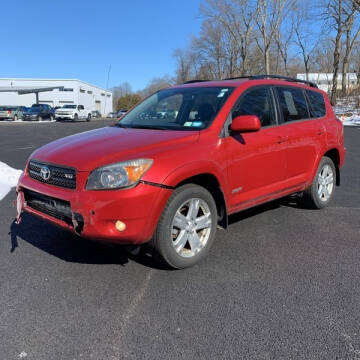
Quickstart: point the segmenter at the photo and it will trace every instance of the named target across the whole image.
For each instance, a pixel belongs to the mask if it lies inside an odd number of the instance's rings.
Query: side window
[[[311,118],[317,118],[325,116],[326,113],[325,102],[322,94],[314,91],[308,90],[306,90],[306,93],[308,100],[310,108],[310,114]]]
[[[287,122],[297,120],[308,119],[309,117],[307,105],[303,92],[301,88],[289,87],[278,87],[276,88],[279,100],[280,108],[281,113],[282,111],[284,121]]]
[[[240,98],[233,109],[232,114],[232,118],[242,115],[254,115],[258,116],[261,122],[261,126],[264,127],[265,126],[276,125],[276,120],[273,100],[270,87],[259,87],[249,91],[240,97]]]

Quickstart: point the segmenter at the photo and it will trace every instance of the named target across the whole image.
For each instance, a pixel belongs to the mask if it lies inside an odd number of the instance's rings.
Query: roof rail
[[[236,77],[228,78],[222,80],[233,80],[247,78],[250,80],[269,79],[273,79],[286,80],[284,81],[303,83],[308,85],[311,87],[317,88],[317,86],[315,83],[305,80],[298,79],[280,75],[269,75],[263,74],[265,75],[252,75]]]
[[[184,84],[188,84],[192,83],[201,82],[211,81],[212,80],[207,80],[193,79],[195,80],[190,80],[183,83]]]

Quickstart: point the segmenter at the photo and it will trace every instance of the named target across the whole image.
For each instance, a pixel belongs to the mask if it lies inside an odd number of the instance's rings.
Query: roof
[[[112,93],[112,91],[100,87],[78,79],[66,79],[46,78],[0,78],[0,82],[1,80],[18,81],[74,81],[82,83],[89,86],[94,87],[106,92]]]
[[[290,78],[285,76],[271,75],[255,75],[253,76],[243,77],[237,78],[233,78],[221,80],[193,80],[175,87],[207,87],[211,86],[218,87],[237,87],[245,83],[250,82],[255,85],[266,84],[283,85],[287,85],[291,84],[308,88],[308,87],[317,88],[317,85],[311,82],[302,79]]]
[[[63,86],[43,87],[27,87],[15,86],[1,87],[0,85],[0,92],[18,92],[18,94],[26,94],[42,92],[52,91],[55,89],[61,89],[65,88]]]

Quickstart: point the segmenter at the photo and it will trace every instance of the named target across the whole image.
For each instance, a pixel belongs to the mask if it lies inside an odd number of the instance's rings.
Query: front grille
[[[75,189],[76,187],[76,173],[75,169],[58,166],[43,163],[36,161],[30,160],[28,167],[28,175],[32,178],[41,182],[45,183],[64,188]],[[50,176],[47,181],[41,176],[41,171],[44,167],[50,170]]]
[[[27,206],[57,219],[61,220],[70,225],[72,225],[72,214],[71,209],[70,202],[62,200],[45,195],[26,189],[24,189],[24,196]]]

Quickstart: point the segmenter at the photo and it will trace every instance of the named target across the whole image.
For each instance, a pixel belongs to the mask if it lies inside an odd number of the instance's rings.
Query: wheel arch
[[[218,215],[218,223],[222,228],[226,229],[228,225],[228,220],[225,197],[218,179],[214,174],[210,173],[201,173],[196,175],[186,178],[176,184],[175,188],[179,187],[186,184],[195,184],[203,187],[210,192],[214,199],[216,204]]]
[[[331,159],[333,162],[335,166],[336,172],[336,185],[339,186],[340,184],[340,155],[338,149],[334,148],[329,150],[322,156],[325,156]]]

